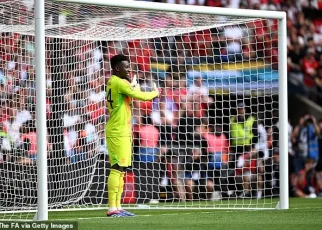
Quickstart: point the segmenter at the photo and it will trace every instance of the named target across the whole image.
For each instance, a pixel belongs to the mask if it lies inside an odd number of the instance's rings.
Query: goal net
[[[109,59],[120,52],[129,56],[132,76],[137,75],[142,91],[150,91],[154,82],[162,89],[162,95],[151,102],[133,101],[133,165],[126,174],[123,205],[135,208],[237,208],[246,209],[275,208],[279,200],[278,95],[278,21],[270,19],[173,12],[150,11],[130,8],[75,4],[45,1],[46,67],[46,100],[38,103],[46,103],[47,136],[42,139],[47,142],[48,182],[48,209],[107,208],[107,179],[109,172],[109,162],[105,139],[105,125],[109,117],[106,108],[105,86],[111,74]],[[35,108],[36,102],[34,2],[28,1],[1,1],[0,29],[0,70],[1,114],[0,133],[1,138],[0,169],[0,213],[5,218],[32,218],[33,211],[37,209],[37,156]]]

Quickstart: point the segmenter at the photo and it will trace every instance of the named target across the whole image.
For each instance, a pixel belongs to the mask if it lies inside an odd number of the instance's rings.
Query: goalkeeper
[[[132,128],[131,105],[132,98],[147,101],[159,96],[159,91],[155,84],[153,92],[144,92],[140,91],[140,87],[137,83],[135,76],[131,82],[130,77],[130,68],[129,61],[126,56],[120,54],[112,57],[110,61],[112,71],[112,75],[107,84],[106,92],[107,98],[107,105],[110,115],[109,119],[106,126],[106,138],[111,170],[108,179],[108,208],[107,216],[112,217],[135,216],[135,214],[125,211],[121,206],[121,199],[123,191],[125,169],[131,165],[132,145]]]

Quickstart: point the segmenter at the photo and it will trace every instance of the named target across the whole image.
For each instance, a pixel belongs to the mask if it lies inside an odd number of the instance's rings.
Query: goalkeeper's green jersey
[[[106,90],[107,100],[107,106],[109,111],[110,117],[107,123],[106,128],[106,137],[127,137],[132,136],[132,113],[131,115],[132,98],[138,99],[143,101],[150,100],[158,96],[158,91],[144,92],[140,91],[139,87],[135,88],[132,88],[129,82],[114,75],[112,75],[107,84]]]

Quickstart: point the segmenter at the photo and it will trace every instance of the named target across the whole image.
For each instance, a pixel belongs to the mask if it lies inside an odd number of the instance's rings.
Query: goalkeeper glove
[[[130,84],[131,87],[134,88],[138,85],[137,78],[135,74]]]

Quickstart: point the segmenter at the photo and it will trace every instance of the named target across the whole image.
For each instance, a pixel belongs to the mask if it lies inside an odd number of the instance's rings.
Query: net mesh
[[[210,15],[179,13],[166,13],[159,11],[150,11],[113,7],[81,5],[62,3],[46,2],[45,10],[46,20],[46,36],[73,39],[86,40],[108,40],[112,41],[121,40],[128,40],[159,37],[176,35],[209,28],[244,23],[255,19],[239,17],[229,17]],[[34,22],[33,3],[28,4],[27,2],[17,0],[14,6],[12,1],[4,1],[2,4],[2,11],[7,13],[2,17],[3,25],[1,25],[2,31],[9,31],[22,32],[34,35]]]
[[[105,207],[107,203],[106,179],[109,172],[109,163],[104,131],[107,119],[105,86],[111,74],[109,59],[115,54],[122,53],[130,57],[132,74],[138,76],[142,91],[150,91],[154,82],[163,89],[161,97],[150,102],[133,101],[133,166],[125,176],[125,188],[123,203],[135,207],[142,204],[148,204],[152,207],[231,208],[275,208],[277,203],[279,175],[278,146],[275,142],[278,131],[277,116],[277,21],[269,20],[196,14],[158,12],[112,7],[46,2],[45,16],[46,26],[47,135],[48,161],[48,182],[49,208],[54,209],[84,207]],[[30,211],[37,207],[37,173],[35,161],[37,155],[35,137],[35,49],[33,1],[1,1],[0,27],[1,31],[0,39],[1,121],[0,210],[6,218],[30,218]]]

